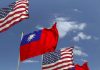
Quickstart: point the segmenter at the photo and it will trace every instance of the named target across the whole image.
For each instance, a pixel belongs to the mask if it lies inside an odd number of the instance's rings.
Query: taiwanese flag
[[[32,33],[30,33],[24,36],[23,37],[20,47],[20,61],[23,61],[29,58],[37,56],[43,54],[47,52],[51,52],[55,50],[57,45],[58,39],[58,31],[56,27],[56,23],[49,29],[45,28],[41,30],[37,31],[35,31]]]
[[[87,62],[86,62],[81,66],[77,64],[75,66],[75,70],[89,70],[89,68]]]

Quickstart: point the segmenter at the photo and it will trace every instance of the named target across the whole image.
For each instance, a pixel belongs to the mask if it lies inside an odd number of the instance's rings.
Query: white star
[[[35,36],[35,34],[31,34],[28,38],[28,41],[31,41]]]

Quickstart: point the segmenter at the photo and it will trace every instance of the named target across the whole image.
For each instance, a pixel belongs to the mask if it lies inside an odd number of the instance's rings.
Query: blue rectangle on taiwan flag
[[[23,38],[21,42],[21,46],[27,44],[31,42],[36,41],[40,39],[41,33],[42,31],[40,29],[39,31],[35,31],[32,33],[26,34],[28,35],[23,36]]]

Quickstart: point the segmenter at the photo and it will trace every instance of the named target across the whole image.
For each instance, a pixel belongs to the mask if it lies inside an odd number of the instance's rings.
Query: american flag
[[[42,69],[43,70],[74,70],[73,56],[73,48],[72,47],[68,48],[64,48],[60,50],[58,50],[54,52],[47,53],[43,55]]]
[[[15,2],[11,3],[8,7],[4,8],[1,8],[0,11],[0,32],[2,32],[8,29],[12,26],[25,19],[29,17],[28,11],[28,7],[29,3],[28,5],[28,0],[18,0]]]

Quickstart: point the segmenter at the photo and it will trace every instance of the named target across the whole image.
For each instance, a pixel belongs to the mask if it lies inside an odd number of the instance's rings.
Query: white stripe
[[[21,2],[16,2],[15,5],[22,3],[28,3],[30,1],[19,1]]]
[[[25,10],[25,8],[21,8],[19,9],[18,9],[14,11],[9,13],[6,17],[2,19],[0,19],[0,21],[1,21],[5,20],[4,22],[0,23],[0,27],[1,26],[7,22],[8,21],[17,16],[19,14],[15,14],[13,13],[15,13],[21,10],[21,11]],[[6,20],[5,19],[7,16],[12,15],[10,14],[14,14],[12,17],[10,17]],[[25,14],[26,14],[26,11],[22,12]],[[19,15],[22,14],[21,12]]]
[[[15,10],[10,12],[9,15],[10,15],[16,12],[21,11],[27,9],[25,8],[19,8]],[[0,21],[4,20],[7,16],[4,18],[0,19]]]
[[[71,61],[74,59],[72,58],[65,58],[61,60]]]
[[[56,70],[65,70],[71,68],[75,67],[73,66],[75,65],[69,65],[71,66],[67,66],[63,68],[59,69]],[[41,69],[44,70],[53,70],[48,68],[46,69]]]
[[[74,48],[66,48],[68,49],[64,48],[60,50],[62,51],[66,51],[66,52],[73,49]]]
[[[24,4],[20,4],[16,6],[15,5],[14,9],[21,6],[28,7],[28,5]]]
[[[9,15],[15,13],[16,11],[20,11],[24,9],[24,10],[29,7],[25,6],[27,8],[20,9],[22,8],[19,8],[15,10],[10,12]],[[1,19],[0,20],[0,21],[4,20],[7,16]],[[15,5],[15,7],[16,7],[16,6]]]
[[[60,60],[59,60],[56,62],[50,64],[46,64],[45,66],[55,65],[56,64],[64,61],[72,60],[72,58],[70,58],[66,59],[68,58]],[[71,62],[73,61],[69,61]],[[43,65],[43,66],[44,66],[45,65]]]
[[[75,65],[72,65],[64,67],[60,69],[57,70],[65,70],[71,68],[75,67],[73,66]]]
[[[55,70],[53,69],[58,68],[66,65],[66,67],[64,67],[56,70],[66,70],[66,69],[74,67],[73,62],[73,57],[72,53],[74,52],[70,51],[74,48],[67,48],[69,49],[63,48],[65,49],[61,49],[61,59],[56,62],[49,64],[42,65],[42,67],[46,67],[48,69],[42,69],[45,70]],[[61,62],[63,63],[59,64]],[[57,63],[58,63],[58,65],[56,65]],[[64,58],[65,56],[66,58]],[[68,56],[69,57],[67,57],[67,56]],[[70,57],[71,57],[71,58],[70,59]],[[69,64],[70,64],[71,65],[69,65]],[[49,67],[51,68],[48,68]],[[67,66],[67,65],[68,65],[68,66]]]
[[[61,54],[66,54],[64,53],[68,54],[66,53],[71,54],[72,54],[72,51],[68,52],[61,52]]]
[[[24,0],[23,2],[19,2],[15,3],[15,6],[22,3],[29,3],[29,1],[25,2]]]
[[[7,28],[15,22],[18,21],[23,18],[27,18],[29,16],[20,16],[22,17],[15,19],[17,20],[12,20],[12,22],[0,28],[0,32],[1,31],[6,28]]]
[[[67,68],[67,65],[72,64],[73,65],[73,63],[72,62],[63,63],[49,68],[48,68],[48,70],[50,69],[51,70],[55,69],[56,68],[66,65]],[[43,67],[47,67],[47,66],[43,65]],[[51,65],[50,65],[51,66]],[[49,67],[49,66],[48,67]]]
[[[27,1],[16,1],[16,4],[20,3],[24,3],[25,2],[25,3],[30,2],[28,0]]]
[[[67,55],[62,55],[61,58],[66,57],[72,57],[72,55],[66,54]]]

